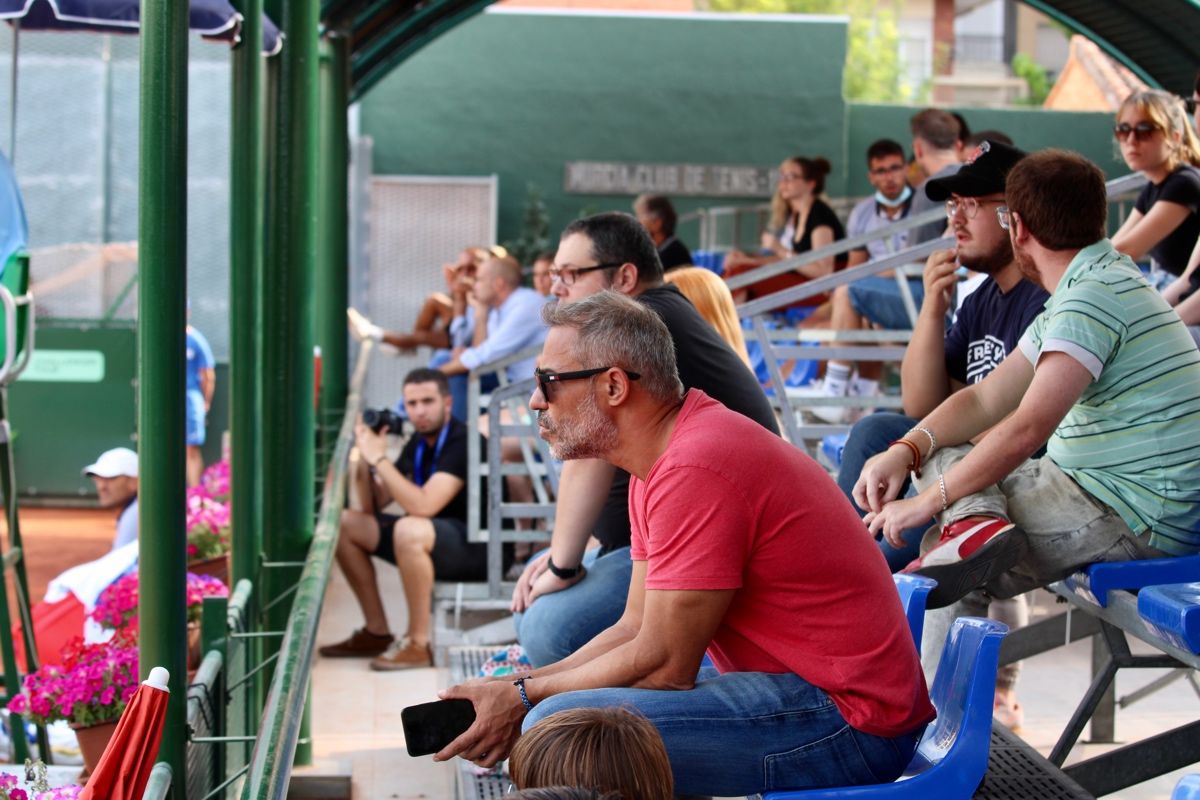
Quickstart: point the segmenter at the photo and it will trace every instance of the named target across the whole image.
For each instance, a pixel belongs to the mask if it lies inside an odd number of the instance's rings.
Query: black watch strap
[[[547,566],[550,572],[560,579],[567,580],[575,577],[581,573],[583,569],[582,563],[572,568],[563,568],[558,566],[553,562],[552,557],[548,553],[547,558]]]

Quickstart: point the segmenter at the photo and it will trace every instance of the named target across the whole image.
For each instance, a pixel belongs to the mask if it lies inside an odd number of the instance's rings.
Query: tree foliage
[[[902,66],[899,52],[898,9],[896,0],[706,0],[705,4],[709,10],[723,12],[762,13],[835,14],[849,16],[847,59],[844,70],[843,90],[847,99],[868,102],[897,102],[909,99],[913,90],[902,81]]]

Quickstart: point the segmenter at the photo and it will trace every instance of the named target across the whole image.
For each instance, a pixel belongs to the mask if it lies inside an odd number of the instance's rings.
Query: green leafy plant
[[[1046,69],[1034,61],[1031,57],[1024,53],[1017,53],[1013,58],[1011,66],[1014,75],[1025,80],[1029,90],[1029,96],[1023,100],[1022,104],[1034,106],[1041,106],[1045,101],[1053,85],[1048,76]]]
[[[505,242],[504,246],[512,256],[522,264],[530,264],[541,253],[549,249],[549,216],[540,189],[531,181],[527,186],[526,197],[520,233],[516,239]]]

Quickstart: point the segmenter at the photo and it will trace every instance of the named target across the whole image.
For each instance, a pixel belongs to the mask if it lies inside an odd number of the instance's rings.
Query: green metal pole
[[[322,367],[318,403],[323,449],[330,450],[342,417],[348,388],[348,347],[345,311],[349,301],[348,285],[349,147],[347,110],[349,89],[349,45],[345,36],[336,33],[327,35],[321,46],[321,171],[320,259],[317,270],[316,313],[316,338],[322,354]]]
[[[263,365],[264,395],[261,399],[264,434],[262,464],[265,556],[270,563],[303,562],[314,528],[315,413],[314,409],[312,304],[317,246],[318,193],[318,0],[285,0],[281,22],[287,38],[279,63],[268,202],[268,242],[263,285]],[[284,629],[291,607],[290,600],[279,601],[297,583],[299,567],[265,568],[261,601],[269,607],[265,623],[272,632]]]
[[[237,0],[237,7],[243,16],[242,40],[232,56],[230,284],[231,461],[232,480],[233,586],[240,580],[252,581],[256,591],[261,591],[259,563],[262,550],[259,431],[257,379],[261,338],[259,327],[263,255],[263,196],[265,188],[263,140],[263,117],[262,0]],[[253,729],[264,701],[257,681],[248,682],[242,733]],[[253,664],[261,659],[258,639],[249,639],[245,645],[254,649]],[[258,616],[253,594],[248,616],[252,623]]]
[[[140,670],[144,679],[154,665],[170,670],[170,699],[158,759],[169,764],[175,779],[170,796],[182,799],[186,782],[186,618],[185,595],[186,555],[184,525],[185,489],[184,444],[186,285],[186,237],[188,4],[143,1],[141,11],[139,202],[139,290],[138,382],[140,483],[139,492],[139,562]]]

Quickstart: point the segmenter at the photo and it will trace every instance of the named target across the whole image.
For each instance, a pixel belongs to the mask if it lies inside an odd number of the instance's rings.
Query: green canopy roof
[[[1190,96],[1193,78],[1200,63],[1200,2],[1195,0],[1023,0],[1028,4],[1089,38],[1148,83]],[[484,9],[493,0],[321,0],[321,17],[326,30],[338,30],[350,37],[352,97],[358,99],[380,79],[431,40]]]

